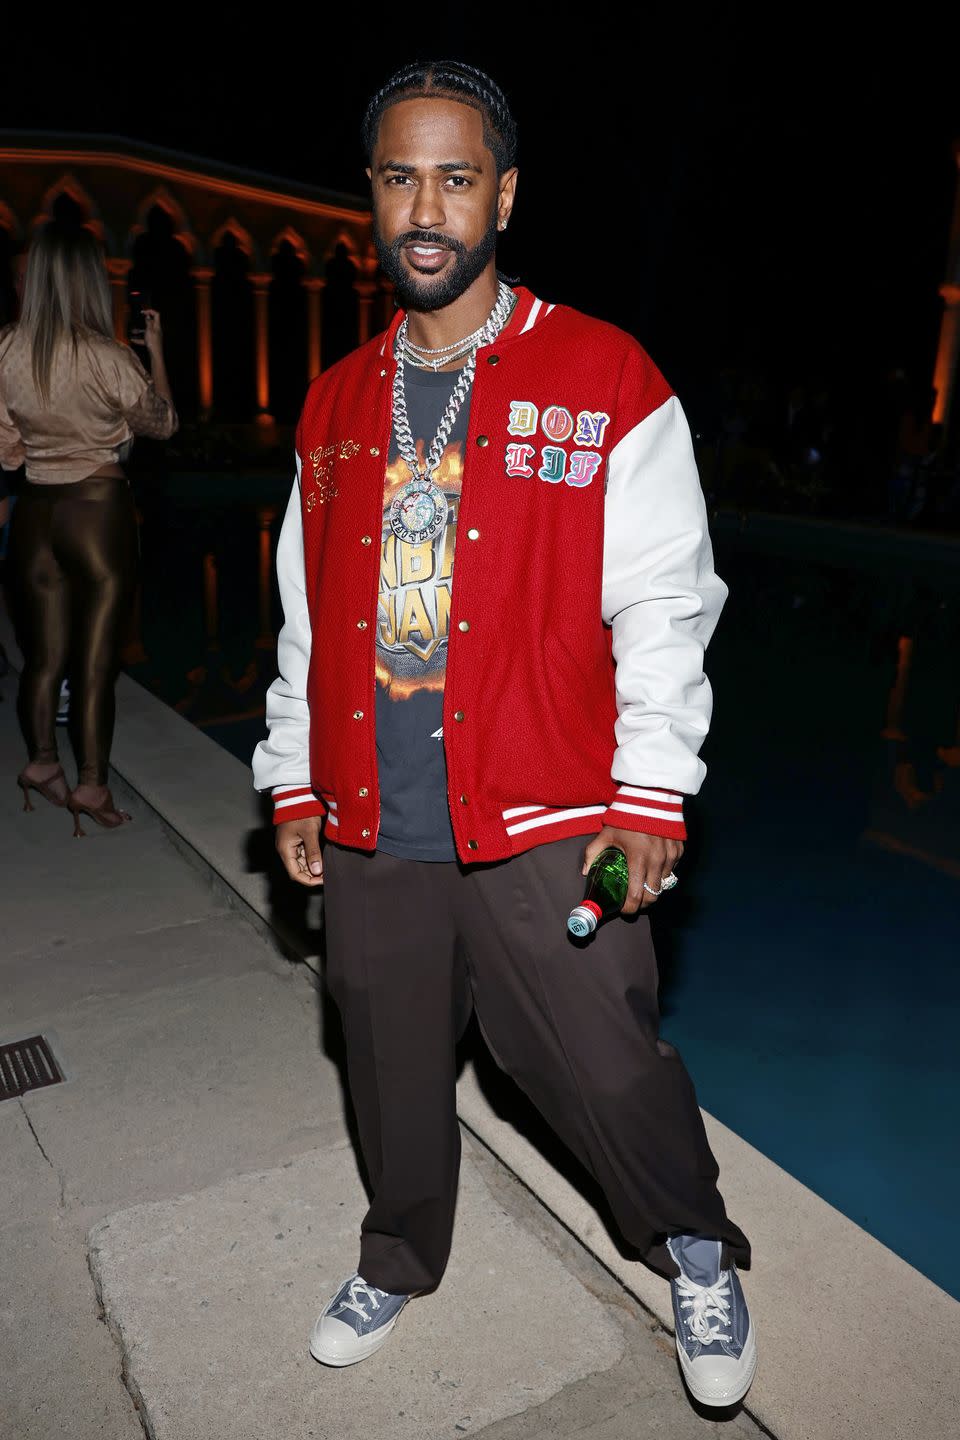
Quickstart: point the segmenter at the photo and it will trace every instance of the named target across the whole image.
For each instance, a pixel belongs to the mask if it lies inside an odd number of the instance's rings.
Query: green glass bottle
[[[628,863],[624,851],[616,846],[608,846],[598,853],[588,871],[584,898],[570,913],[567,922],[567,930],[577,938],[583,938],[593,933],[599,924],[619,914],[627,894],[629,879]]]

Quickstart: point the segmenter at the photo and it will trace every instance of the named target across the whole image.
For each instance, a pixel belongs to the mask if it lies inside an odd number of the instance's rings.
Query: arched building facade
[[[180,412],[187,417],[229,422],[295,421],[309,380],[387,323],[394,304],[387,284],[378,278],[369,205],[361,197],[333,192],[115,136],[0,131],[0,325],[16,317],[19,274],[33,231],[53,216],[94,229],[104,246],[112,289],[115,334],[127,340],[129,295],[136,288],[160,311],[169,370]]]

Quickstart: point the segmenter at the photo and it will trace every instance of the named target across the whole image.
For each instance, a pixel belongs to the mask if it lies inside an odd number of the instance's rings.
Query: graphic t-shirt
[[[403,858],[440,861],[457,859],[448,806],[442,714],[456,530],[470,394],[458,414],[432,482],[415,481],[392,436],[385,480],[376,652],[376,725],[381,815],[377,848]],[[423,464],[459,375],[457,371],[432,372],[405,365],[405,391],[410,428]]]

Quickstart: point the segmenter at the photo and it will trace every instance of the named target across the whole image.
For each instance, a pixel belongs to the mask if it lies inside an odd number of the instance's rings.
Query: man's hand
[[[648,907],[658,898],[643,888],[644,882],[654,891],[661,889],[663,878],[672,872],[684,849],[682,842],[628,830],[606,826],[585,847],[582,875],[586,875],[590,865],[598,853],[607,846],[619,846],[626,854],[630,877],[627,895],[620,913],[627,915]]]
[[[308,818],[283,822],[276,826],[275,844],[288,875],[298,883],[310,887],[323,886],[323,865],[320,842],[322,817],[314,816]]]

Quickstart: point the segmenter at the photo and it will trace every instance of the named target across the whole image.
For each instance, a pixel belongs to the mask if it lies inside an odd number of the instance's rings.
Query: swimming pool
[[[957,586],[940,565],[955,560],[920,549],[912,576],[903,556],[876,555],[863,568],[834,553],[802,562],[718,537],[718,566],[731,582],[731,596],[709,656],[717,703],[705,754],[710,774],[693,812],[684,899],[656,925],[664,972],[664,1030],[689,1063],[704,1107],[951,1294],[960,1299],[960,1257],[954,1244],[954,1194],[960,1174],[956,1026],[960,981],[956,960],[960,906],[960,772],[936,754],[955,743],[960,690]],[[914,638],[908,673],[903,675],[904,631]]]

